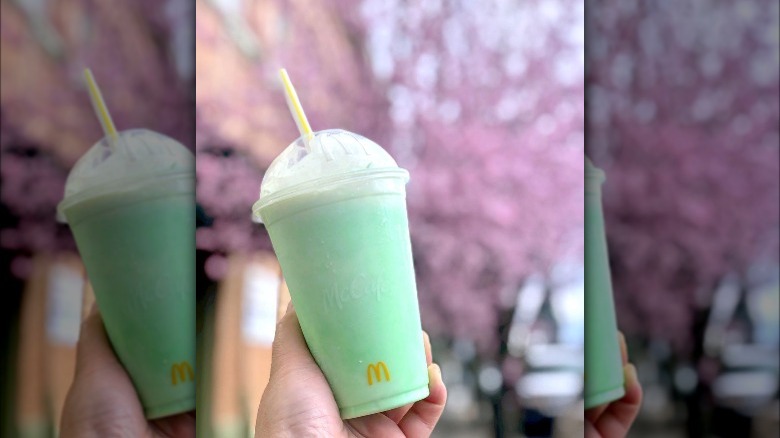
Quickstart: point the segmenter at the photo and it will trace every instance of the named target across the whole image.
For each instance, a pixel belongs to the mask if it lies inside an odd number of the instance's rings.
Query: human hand
[[[82,322],[77,349],[77,359],[75,377],[66,399],[62,417],[60,436],[64,438],[73,437],[195,437],[195,414],[191,412],[154,420],[146,420],[142,406],[129,376],[115,355],[110,344],[97,307],[93,305],[90,315]]]
[[[621,351],[626,392],[622,398],[609,404],[592,408],[585,412],[585,438],[617,438],[626,436],[639,411],[642,400],[642,389],[637,374],[635,366],[628,362],[627,348],[624,335],[619,332],[619,340]]]
[[[429,379],[429,396],[424,400],[388,411],[348,420],[342,420],[335,400],[327,381],[308,350],[294,309],[289,304],[287,312],[277,326],[272,355],[271,376],[260,403],[256,425],[256,437],[290,437],[315,436],[350,437],[429,437],[443,412],[447,394],[439,366],[432,363],[430,342],[427,334],[423,331]]]

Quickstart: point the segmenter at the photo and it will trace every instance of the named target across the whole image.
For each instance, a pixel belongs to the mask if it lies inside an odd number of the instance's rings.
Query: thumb
[[[337,419],[338,425],[343,426],[338,416],[338,409],[327,381],[309,351],[300,326],[296,312],[290,307],[277,325],[272,348],[272,360],[270,378],[261,399],[256,422],[256,436],[301,436],[310,434],[281,434],[279,430],[287,430],[314,425],[319,428],[329,429],[335,426],[326,424],[331,419]]]
[[[132,384],[125,370],[115,355],[107,336],[102,318],[96,306],[93,306],[88,317],[82,322],[76,354],[76,366],[75,379],[81,382],[98,386],[107,382],[117,382],[132,389]]]
[[[77,346],[75,375],[64,404],[61,420],[60,436],[65,437],[85,436],[86,431],[97,432],[97,436],[109,436],[117,430],[118,425],[126,429],[129,436],[141,436],[146,424],[141,406],[130,378],[114,354],[106,333],[100,314],[94,309],[83,322]]]
[[[310,369],[320,371],[310,352],[307,345],[301,329],[297,314],[291,303],[290,303],[285,314],[277,325],[272,348],[272,353],[271,376],[277,376],[284,375],[290,372],[301,371],[306,369]]]

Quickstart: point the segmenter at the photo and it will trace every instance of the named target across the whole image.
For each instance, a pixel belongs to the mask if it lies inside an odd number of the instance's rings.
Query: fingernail
[[[428,366],[429,386],[433,385],[435,382],[442,381],[441,370],[438,364],[434,363]]]
[[[292,301],[289,301],[285,313],[285,315],[289,313],[293,309],[293,305]]]
[[[636,368],[634,365],[629,363],[629,364],[625,365],[623,370],[624,372],[624,383],[627,388],[633,385],[638,381],[638,377]]]

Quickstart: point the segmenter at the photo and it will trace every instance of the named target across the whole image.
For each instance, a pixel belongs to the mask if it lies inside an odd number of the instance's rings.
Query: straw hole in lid
[[[111,151],[107,144],[104,147],[101,154],[95,154],[93,161],[93,167],[105,161],[111,155]]]
[[[306,155],[306,150],[303,148],[299,148],[297,149],[296,150],[296,156],[291,156],[288,161],[289,165],[293,165],[302,160]]]

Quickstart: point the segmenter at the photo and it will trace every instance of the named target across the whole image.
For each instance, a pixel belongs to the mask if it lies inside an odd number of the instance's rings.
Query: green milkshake
[[[174,140],[151,131],[138,129],[120,132],[106,137],[92,147],[75,165],[67,180],[64,199],[57,208],[60,218],[68,222],[90,279],[106,330],[114,350],[133,382],[147,417],[151,419],[192,410],[195,406],[195,287],[194,158],[191,152]]]
[[[586,409],[605,404],[623,397],[625,393],[622,365],[607,250],[601,198],[601,185],[605,179],[604,173],[598,169],[586,157],[585,170],[585,329],[585,381],[584,396]]]
[[[285,278],[309,348],[328,381],[344,419],[380,412],[420,400],[428,396],[428,378],[414,273],[404,190],[409,175],[377,144],[361,136],[341,130],[326,130],[302,136],[281,153],[270,166],[262,182],[260,198],[252,211],[266,226]]]

